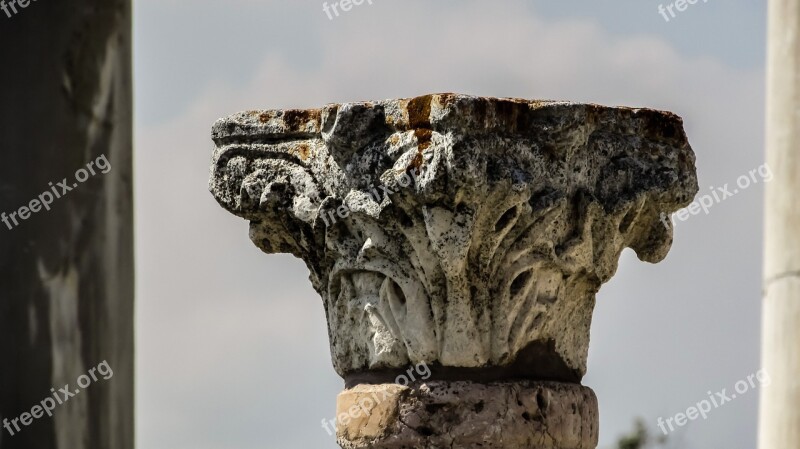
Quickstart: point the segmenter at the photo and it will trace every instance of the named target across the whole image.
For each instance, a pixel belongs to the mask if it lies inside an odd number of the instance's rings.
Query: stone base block
[[[597,398],[592,390],[581,385],[564,383],[527,381],[482,384],[470,382],[431,381],[406,387],[394,384],[360,385],[340,393],[337,402],[337,439],[343,449],[437,449],[441,448],[454,449],[595,449],[598,442],[599,419]]]

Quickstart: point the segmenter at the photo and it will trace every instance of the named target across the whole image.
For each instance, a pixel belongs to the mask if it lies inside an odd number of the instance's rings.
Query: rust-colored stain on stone
[[[430,120],[431,106],[434,95],[428,95],[410,99],[406,107],[408,118],[409,128],[413,131],[417,140],[418,148],[418,152],[414,157],[410,164],[406,169],[407,172],[413,170],[419,173],[424,162],[423,155],[424,150],[431,146],[433,132]]]
[[[419,151],[421,152],[430,147],[433,133],[431,129],[418,128],[414,130],[414,134],[417,139]]]
[[[310,148],[308,144],[303,143],[298,145],[295,149],[297,155],[301,160],[306,161],[308,158],[310,154]]]
[[[425,95],[427,96],[417,97],[412,99],[408,102],[407,109],[409,123],[409,127],[412,129],[422,128],[431,129],[430,117],[431,109],[432,95]]]
[[[265,112],[266,113],[261,113],[259,116],[259,121],[262,123],[267,123],[270,119],[271,118],[269,114]]]
[[[304,110],[294,109],[284,111],[283,120],[289,130],[301,130],[305,129],[308,123],[314,123],[315,128],[319,126],[321,115],[321,111],[318,109],[308,109]]]

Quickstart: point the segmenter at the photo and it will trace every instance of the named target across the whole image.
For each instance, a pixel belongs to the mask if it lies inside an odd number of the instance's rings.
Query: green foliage
[[[634,429],[632,433],[619,439],[617,443],[617,449],[653,449],[663,446],[667,439],[665,436],[655,437],[650,435],[642,419],[637,419],[634,425]]]

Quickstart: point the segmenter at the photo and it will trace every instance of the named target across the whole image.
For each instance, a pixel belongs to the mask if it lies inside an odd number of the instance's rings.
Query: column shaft
[[[766,188],[765,252],[763,322],[763,366],[772,378],[772,384],[761,392],[760,434],[759,447],[765,449],[800,447],[800,310],[800,200],[800,92],[800,0],[770,0],[769,5],[769,34],[767,114],[767,162],[775,173],[775,178]]]

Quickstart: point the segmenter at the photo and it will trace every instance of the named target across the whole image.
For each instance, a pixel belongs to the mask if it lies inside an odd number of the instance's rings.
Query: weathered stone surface
[[[591,318],[596,290],[614,274],[621,251],[630,246],[644,261],[657,262],[666,255],[673,235],[658,219],[689,203],[697,190],[694,158],[679,117],[667,112],[571,103],[486,98],[441,94],[408,99],[328,105],[320,109],[243,112],[218,121],[212,130],[216,149],[209,188],[224,208],[251,221],[251,239],[267,253],[290,252],[308,263],[312,283],[325,302],[335,369],[343,376],[423,362],[465,368],[517,366],[515,372],[529,378],[578,381],[585,371]]]
[[[399,414],[400,400],[411,390],[407,387],[393,384],[369,385],[365,384],[341,392],[337,399],[337,409],[336,420],[338,437],[347,441],[371,441],[383,436],[392,425],[397,421]]]
[[[560,383],[527,381],[521,382],[482,384],[467,382],[431,382],[402,387],[395,385],[363,385],[339,394],[339,416],[359,415],[357,419],[343,421],[340,416],[337,426],[338,443],[345,449],[399,449],[404,448],[427,449],[451,448],[470,449],[474,448],[533,449],[593,449],[597,446],[599,425],[597,399],[591,389],[577,385]]]

